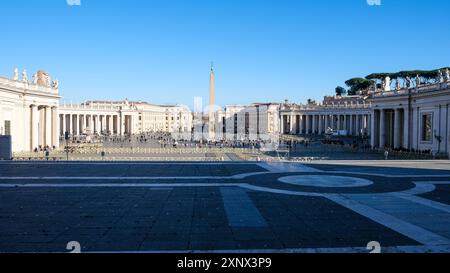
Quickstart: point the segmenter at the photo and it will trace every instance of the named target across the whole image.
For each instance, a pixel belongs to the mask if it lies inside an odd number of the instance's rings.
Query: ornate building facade
[[[280,110],[281,126],[280,130],[283,134],[314,135],[323,135],[330,132],[336,132],[341,135],[351,136],[364,135],[368,135],[370,131],[370,127],[372,115],[371,108],[371,104],[363,100],[357,99],[341,103],[340,98],[335,98],[334,103],[329,103],[304,105],[290,104],[286,103],[282,105]],[[330,102],[330,98],[328,97],[324,102]]]
[[[61,137],[67,132],[73,136],[88,135],[93,134],[100,135],[121,136],[145,133],[163,132],[176,134],[180,137],[186,135],[190,136],[192,129],[192,112],[186,107],[174,105],[156,105],[143,102],[131,102],[125,100],[123,101],[90,101],[76,105],[64,103],[60,108],[59,116],[60,130]]]
[[[372,104],[373,121],[372,119],[371,146],[378,148],[382,148],[386,147],[390,148],[420,151],[430,151],[436,154],[446,154],[450,156],[450,113],[449,109],[450,101],[450,79],[438,83],[425,85],[416,85],[415,87],[399,89],[374,93],[369,100]]]
[[[367,97],[356,96],[350,97],[326,97],[321,104],[259,103],[246,106],[233,105],[208,113],[208,117],[204,117],[202,113],[193,113],[186,107],[174,105],[155,105],[144,102],[114,101],[90,101],[80,104],[60,104],[59,87],[58,81],[53,81],[45,71],[38,71],[33,77],[32,82],[28,80],[27,71],[23,72],[21,78],[17,69],[11,79],[0,77],[0,135],[10,135],[12,139],[12,148],[14,152],[35,150],[36,148],[59,147],[60,138],[67,132],[74,137],[89,135],[107,135],[120,136],[151,132],[163,132],[170,133],[180,139],[227,141],[277,141],[280,135],[286,134],[297,135],[321,135],[330,134],[350,136],[369,136],[374,149],[403,149],[413,151],[426,151],[450,156],[450,77],[449,72],[434,83],[421,85],[419,80],[416,85],[399,86],[394,90],[387,88],[372,91]],[[201,133],[200,137],[193,134],[192,129]],[[199,122],[195,122],[194,117],[198,117]],[[212,86],[215,81],[212,75]]]
[[[11,136],[12,152],[31,151],[48,147],[53,148],[59,148],[61,139],[66,133],[75,138],[90,135],[108,135],[121,136],[149,132],[164,132],[171,133],[180,138],[190,139],[192,130],[192,112],[186,107],[175,105],[156,105],[143,102],[116,101],[90,101],[80,104],[60,104],[59,85],[57,80],[52,81],[48,73],[41,71],[35,73],[32,80],[28,80],[27,72],[25,70],[19,78],[19,69],[15,69],[12,78],[0,77],[0,135]]]
[[[388,83],[380,90],[372,90],[367,97],[325,97],[322,104],[299,105],[286,103],[281,105],[280,111],[281,129],[282,134],[303,135],[322,135],[328,131],[347,136],[366,135],[370,136],[371,146],[375,149],[400,149],[410,151],[428,152],[443,155],[450,157],[450,77],[447,70],[445,77],[441,77],[433,83],[422,85],[418,79],[415,85],[409,84],[402,87],[398,83],[395,89],[390,89],[389,79],[384,80]]]
[[[12,136],[12,151],[30,151],[40,147],[59,147],[59,129],[58,116],[60,95],[59,97],[58,81],[51,81],[50,77],[43,71],[38,71],[33,77],[32,81],[28,80],[27,72],[24,71],[19,79],[19,73],[16,68],[11,79],[0,77],[0,135],[8,135]]]
[[[266,141],[278,139],[280,132],[279,115],[280,103],[256,103],[248,106],[235,105],[226,106],[223,110],[216,111],[215,116],[215,141],[254,141],[259,140]]]

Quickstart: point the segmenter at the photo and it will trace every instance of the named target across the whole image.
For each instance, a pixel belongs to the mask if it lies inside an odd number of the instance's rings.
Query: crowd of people
[[[157,148],[155,147],[164,148],[232,148],[255,149],[259,149],[268,143],[265,141],[244,140],[228,141],[195,141],[191,140],[174,138],[171,133],[160,132],[155,133],[143,133],[136,135],[119,137],[119,136],[108,137],[103,140],[106,147],[110,145],[114,146],[118,145],[121,147],[150,147]]]
[[[55,146],[50,146],[48,145],[44,146],[40,145],[34,149],[33,151],[34,153],[45,152],[43,153],[47,152],[50,152],[57,149],[57,147]]]
[[[80,147],[86,144],[98,144],[105,148],[112,148],[116,147],[123,148],[159,148],[163,149],[170,148],[221,148],[261,150],[267,150],[288,149],[292,151],[303,148],[308,148],[311,142],[308,140],[286,139],[281,139],[277,141],[251,140],[243,140],[203,141],[198,141],[175,138],[171,133],[161,132],[147,132],[142,134],[119,136],[92,136],[82,139],[68,140],[66,146],[72,147],[70,153],[74,151],[75,147]],[[53,149],[46,149],[50,151]]]

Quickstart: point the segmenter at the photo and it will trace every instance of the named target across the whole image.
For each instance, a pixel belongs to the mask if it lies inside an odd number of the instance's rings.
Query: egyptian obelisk
[[[210,90],[209,97],[210,95],[209,102],[209,116],[208,135],[208,140],[215,140],[215,115],[214,111],[215,101],[215,81],[214,68],[212,63],[211,67],[210,76]]]

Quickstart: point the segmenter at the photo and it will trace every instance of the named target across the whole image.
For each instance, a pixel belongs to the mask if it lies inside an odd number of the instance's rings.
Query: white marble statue
[[[22,73],[22,81],[24,82],[28,82],[27,70],[24,70]]]
[[[448,82],[450,81],[450,72],[448,68],[447,68],[445,72],[445,81]]]
[[[416,87],[419,87],[421,84],[420,76],[418,74],[416,77]]]
[[[52,83],[52,88],[57,89],[59,88],[59,81],[57,80],[53,80]]]
[[[440,83],[444,82],[444,76],[441,70],[438,71],[438,75],[437,79],[438,83]]]
[[[384,85],[383,86],[384,91],[391,91],[391,80],[389,76],[387,76],[383,82]]]
[[[13,80],[18,81],[19,77],[19,71],[17,67],[16,69],[15,67],[14,72]]]
[[[411,79],[408,75],[406,78],[406,87],[408,90],[411,86],[411,82],[412,83]]]
[[[36,84],[38,83],[38,75],[36,72],[33,76],[33,84],[37,85]]]
[[[401,89],[400,80],[401,79],[397,78],[396,83],[396,89],[397,91]]]

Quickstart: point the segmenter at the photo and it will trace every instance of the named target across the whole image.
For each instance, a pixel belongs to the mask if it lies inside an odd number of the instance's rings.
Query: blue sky
[[[365,0],[126,0],[81,0],[81,6],[68,6],[65,0],[14,0],[0,3],[2,34],[0,56],[0,76],[11,76],[13,68],[27,69],[31,73],[41,68],[60,80],[60,91],[65,100],[77,102],[87,99],[117,99],[144,100],[156,103],[180,103],[192,106],[195,96],[203,96],[207,102],[210,61],[215,62],[217,103],[220,105],[289,100],[299,102],[312,98],[321,100],[324,95],[333,93],[335,87],[351,77],[364,76],[373,72],[393,72],[406,69],[433,69],[450,65],[450,0],[381,0],[381,6],[369,6]]]

